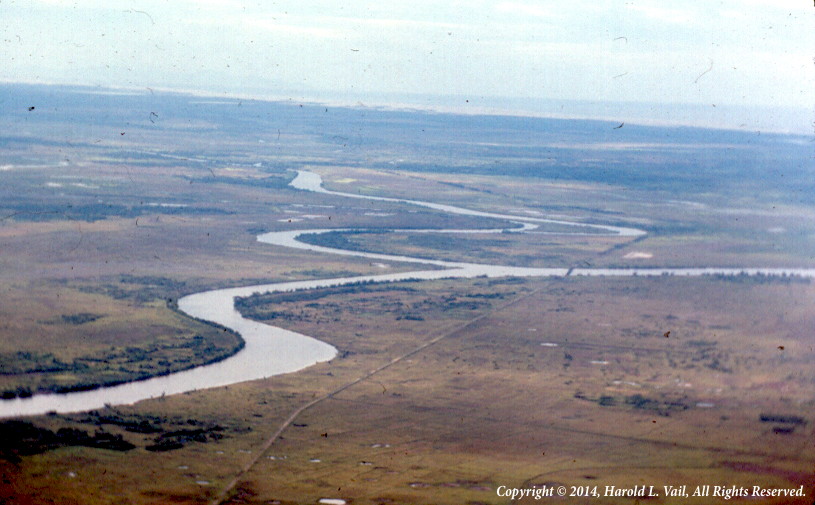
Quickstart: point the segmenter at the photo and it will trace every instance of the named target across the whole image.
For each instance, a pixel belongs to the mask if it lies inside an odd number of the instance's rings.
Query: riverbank
[[[110,405],[130,404],[141,400],[237,383],[297,371],[317,363],[333,359],[337,354],[337,349],[312,337],[246,319],[234,307],[234,297],[247,297],[259,293],[285,292],[341,286],[357,283],[378,283],[405,280],[421,280],[486,277],[540,277],[578,275],[587,276],[725,276],[750,275],[815,277],[815,269],[738,268],[605,269],[579,268],[529,268],[447,261],[346,250],[308,244],[298,240],[299,236],[334,232],[338,229],[322,229],[264,233],[258,236],[258,241],[266,244],[321,253],[361,257],[383,261],[417,263],[441,268],[397,273],[277,283],[209,291],[183,297],[178,302],[178,308],[188,316],[215,324],[240,334],[245,342],[244,349],[222,361],[159,377],[86,391],[36,396],[0,401],[0,417],[13,417],[51,412],[78,412]],[[490,213],[425,202],[329,191],[323,188],[321,176],[301,170],[290,185],[296,189],[344,197],[411,204],[449,213],[506,220],[516,232],[532,230],[536,223],[554,223],[581,228],[591,227],[608,234],[636,238],[644,235],[645,231],[629,228]],[[469,233],[473,230],[410,230],[416,232]],[[506,230],[488,230],[497,233]]]

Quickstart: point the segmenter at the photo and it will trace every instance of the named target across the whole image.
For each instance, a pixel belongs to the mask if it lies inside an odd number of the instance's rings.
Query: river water
[[[334,229],[269,232],[258,236],[259,241],[266,244],[322,253],[361,257],[378,260],[426,265],[436,268],[397,273],[278,283],[207,291],[183,297],[178,302],[179,309],[190,316],[216,323],[240,333],[246,343],[244,348],[234,355],[219,362],[155,378],[87,391],[62,394],[40,394],[30,397],[0,401],[0,418],[45,414],[49,412],[69,413],[101,408],[107,405],[131,404],[142,400],[232,384],[297,371],[317,363],[333,359],[337,353],[335,347],[308,336],[243,318],[234,308],[234,298],[260,293],[284,292],[344,285],[363,281],[382,282],[459,278],[519,276],[535,277],[575,275],[590,276],[649,276],[672,275],[682,276],[723,275],[796,275],[815,278],[815,269],[735,268],[600,269],[530,268],[455,262],[345,250],[307,244],[296,239],[301,235],[343,231]],[[337,196],[416,205],[454,214],[502,219],[513,224],[508,230],[477,230],[478,233],[523,232],[532,230],[542,223],[550,223],[574,226],[577,231],[572,235],[585,235],[584,229],[593,229],[595,233],[631,237],[643,236],[645,232],[637,229],[485,212],[441,204],[393,198],[367,196],[325,190],[318,174],[301,170],[291,184],[296,189]],[[400,230],[418,233],[473,233],[475,230]]]

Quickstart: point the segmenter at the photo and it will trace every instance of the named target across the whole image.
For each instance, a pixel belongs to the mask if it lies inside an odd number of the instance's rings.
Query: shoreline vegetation
[[[173,337],[174,342],[150,342],[147,346],[113,347],[105,354],[76,357],[71,362],[61,361],[50,353],[19,352],[0,354],[0,376],[24,376],[28,379],[35,374],[42,374],[40,383],[32,387],[28,385],[16,385],[0,390],[0,400],[31,397],[35,394],[64,394],[86,391],[159,377],[219,362],[233,356],[245,347],[245,342],[238,332],[217,323],[189,315],[178,308],[178,296],[184,289],[185,283],[162,277],[142,277],[125,275],[120,278],[121,285],[142,285],[141,289],[130,290],[109,284],[96,289],[84,289],[90,292],[96,291],[117,299],[133,299],[140,304],[163,299],[166,307],[184,318],[224,332],[234,337],[232,345],[219,347],[198,333],[183,339]],[[380,288],[366,287],[382,281],[361,281],[316,292],[307,288],[288,295],[271,293],[236,298],[234,307],[252,319],[266,321],[292,315],[273,311],[257,312],[257,306],[270,299],[318,299],[335,292],[348,293]],[[317,244],[344,250],[360,250],[359,245],[351,242],[347,237],[366,233],[385,234],[390,230],[364,230],[353,229],[319,233],[305,232],[297,238],[305,244]],[[811,282],[808,278],[796,275],[773,275],[760,272],[751,274],[743,271],[736,274],[709,273],[719,280],[756,283],[775,282]],[[345,193],[323,190],[321,178],[316,174],[301,171],[291,186],[301,190],[320,191],[339,196],[354,196]],[[88,312],[60,315],[51,324],[85,325],[100,319],[101,315]],[[62,377],[58,383],[47,374],[74,374],[73,380]],[[467,213],[467,210],[449,206],[443,210],[454,213]],[[409,314],[405,317],[422,320],[421,316]],[[566,273],[568,277],[576,269],[570,268]],[[295,184],[301,178],[307,179],[305,183]],[[501,216],[508,220],[513,216]],[[376,254],[366,251],[361,254]],[[619,268],[610,270],[625,271]]]
[[[112,348],[106,353],[75,358],[70,362],[62,361],[51,353],[40,353],[24,351],[0,354],[0,376],[11,378],[21,377],[31,384],[31,377],[37,377],[39,384],[33,387],[27,385],[7,386],[0,393],[0,400],[31,397],[35,394],[67,394],[75,392],[86,391],[159,377],[215,363],[233,356],[245,347],[245,341],[237,332],[219,324],[190,316],[179,310],[176,298],[167,298],[166,307],[184,318],[213,328],[232,337],[233,345],[223,346],[197,332],[173,338],[178,342],[167,342],[153,341],[150,346]],[[84,324],[99,319],[98,315],[86,313],[61,316],[61,321],[67,324]],[[73,381],[65,380],[65,373],[76,377]],[[51,375],[62,374],[58,378]],[[65,382],[56,382],[59,378]]]
[[[65,395],[45,394],[4,404],[35,407],[0,423],[0,502],[63,503],[207,503],[221,495],[226,502],[315,503],[328,496],[350,503],[496,503],[495,489],[502,485],[623,485],[631,479],[692,486],[715,482],[785,488],[806,484],[812,497],[813,363],[815,196],[806,138],[612,124],[605,122],[469,117],[249,102],[206,105],[186,96],[126,96],[0,86],[21,99],[2,103],[10,126],[0,170],[1,246],[0,371],[55,370],[16,376],[0,375],[0,391],[26,385],[33,394],[43,376],[76,382],[77,375],[57,369],[87,364],[85,379],[117,379],[89,373],[102,368],[157,373],[162,359],[182,367],[213,339],[221,351],[238,345],[233,335],[169,311],[174,304],[218,312],[221,325],[236,319],[232,294],[285,337],[296,332],[331,358],[294,373],[275,374],[269,363],[297,357],[268,350],[245,327],[262,327],[255,320],[235,328],[246,342],[242,352],[213,365],[180,372],[177,383],[193,375],[218,387],[168,388],[177,374],[113,387],[130,393],[119,402],[105,388]],[[377,256],[322,254],[316,246],[270,247],[256,236],[277,233],[280,240],[314,229],[472,230],[488,219],[406,207],[414,198],[481,212],[597,222],[649,230],[639,237],[529,233],[326,234],[381,253]],[[473,266],[470,278],[436,278],[438,268],[384,257],[395,254],[506,265],[496,278]],[[296,170],[313,170],[326,179],[322,191],[309,193],[282,186]],[[258,285],[277,285],[281,292],[251,296]],[[392,283],[350,286],[361,277]],[[147,367],[124,365],[134,355]],[[116,355],[113,363],[83,360]]]
[[[21,462],[23,456],[29,456],[69,447],[84,447],[121,452],[126,452],[140,447],[150,452],[165,452],[180,449],[191,443],[206,443],[221,440],[231,433],[245,431],[245,427],[205,420],[183,417],[134,414],[112,408],[93,410],[86,413],[65,416],[49,415],[45,423],[26,420],[0,420],[0,459],[16,464]],[[50,425],[55,419],[62,422],[61,427],[55,429]],[[93,426],[93,434],[79,427]]]

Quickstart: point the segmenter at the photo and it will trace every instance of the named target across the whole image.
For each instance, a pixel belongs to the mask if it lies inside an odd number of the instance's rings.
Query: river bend
[[[49,412],[69,413],[101,408],[107,405],[131,404],[143,400],[264,378],[297,371],[317,363],[333,359],[338,352],[333,346],[305,335],[243,318],[234,307],[234,299],[261,293],[285,292],[345,285],[365,281],[377,282],[506,276],[534,277],[578,275],[591,276],[648,276],[671,275],[683,276],[757,274],[815,277],[815,269],[765,268],[573,268],[532,268],[445,261],[348,250],[307,244],[298,240],[301,235],[355,230],[322,229],[272,232],[258,236],[259,241],[266,244],[321,253],[361,257],[383,261],[403,262],[432,267],[408,272],[277,283],[207,291],[182,297],[178,302],[178,309],[192,317],[216,323],[238,332],[246,342],[244,348],[232,356],[218,362],[163,376],[93,390],[60,394],[38,394],[31,397],[0,401],[0,418],[45,414]],[[436,203],[394,198],[369,196],[331,191],[323,188],[320,175],[300,170],[290,186],[300,190],[344,197],[414,205],[454,214],[507,220],[511,226],[506,229],[474,230],[392,230],[419,233],[499,233],[508,231],[522,233],[534,230],[539,224],[550,223],[574,227],[574,233],[557,233],[561,235],[584,235],[590,228],[594,235],[602,234],[636,238],[645,235],[644,231],[632,228],[484,212]]]

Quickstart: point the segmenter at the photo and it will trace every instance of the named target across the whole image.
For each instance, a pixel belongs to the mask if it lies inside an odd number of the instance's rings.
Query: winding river
[[[331,360],[338,352],[333,346],[308,336],[243,318],[234,308],[234,298],[260,293],[284,292],[338,286],[362,281],[383,282],[452,278],[495,277],[511,276],[532,277],[579,275],[594,276],[650,276],[669,275],[686,276],[747,274],[815,276],[815,269],[741,268],[633,268],[629,269],[559,268],[531,268],[444,261],[347,250],[307,244],[298,240],[301,235],[353,230],[322,229],[272,232],[258,236],[259,241],[266,244],[322,253],[362,257],[384,261],[415,263],[434,268],[398,273],[277,283],[208,291],[183,297],[178,302],[179,309],[190,316],[220,324],[240,333],[245,341],[245,347],[234,355],[219,362],[164,376],[86,391],[63,394],[38,394],[31,397],[0,401],[0,418],[45,414],[49,412],[69,413],[101,408],[107,405],[131,404],[142,400],[232,384],[297,371],[317,363]],[[512,228],[485,230],[400,230],[416,233],[473,233],[528,232],[543,224],[569,225],[576,231],[567,235],[601,234],[635,238],[646,233],[639,229],[491,213],[434,203],[394,198],[366,196],[325,190],[320,175],[301,170],[290,185],[300,190],[345,197],[416,205],[452,214],[501,219],[511,222]]]

